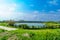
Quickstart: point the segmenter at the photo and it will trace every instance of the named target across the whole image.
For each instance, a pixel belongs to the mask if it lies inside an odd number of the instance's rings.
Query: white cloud
[[[58,5],[58,0],[53,0],[51,1],[47,2],[52,5]]]
[[[6,17],[6,19],[11,17],[11,15],[15,12],[17,5],[14,3],[8,3],[8,4],[4,1],[6,0],[0,0],[0,18],[4,19],[3,18],[5,19]]]
[[[60,12],[59,11],[60,11],[60,9],[59,10],[57,10],[57,12],[54,11],[49,11],[48,13],[45,12],[45,10],[43,10],[42,12],[40,12],[36,10],[31,13],[14,12],[16,11],[16,7],[18,6],[15,3],[8,3],[8,4],[2,0],[2,1],[0,0],[0,18],[2,18],[3,19],[4,18],[4,19],[8,19],[11,18],[11,19],[16,19],[17,20],[23,19],[23,20],[60,20],[59,17],[60,17]],[[55,1],[51,1],[51,4],[55,5],[55,3],[57,4]],[[30,5],[30,6],[33,6],[33,5]],[[59,13],[58,12],[59,12]],[[54,14],[53,14],[54,13]]]
[[[53,11],[49,11],[48,13],[51,13],[49,14],[54,13],[55,14],[57,12]]]
[[[60,9],[56,10],[59,12],[60,12]]]
[[[40,12],[36,10],[34,11],[32,12],[34,13],[38,13]]]
[[[2,14],[6,13],[4,14],[9,13],[7,14],[14,12],[16,7],[17,6],[15,6],[12,4],[6,5],[8,4],[3,4],[1,5],[0,6],[0,14]]]
[[[39,12],[35,13],[34,14],[34,10],[32,13],[23,13],[20,12],[16,14],[15,13],[16,17],[17,20],[23,19],[21,20],[33,20],[40,21],[38,20],[45,21],[49,21],[53,20],[57,21],[55,20],[60,20],[59,17],[60,17],[59,13],[54,11],[45,12],[41,12],[37,13]]]

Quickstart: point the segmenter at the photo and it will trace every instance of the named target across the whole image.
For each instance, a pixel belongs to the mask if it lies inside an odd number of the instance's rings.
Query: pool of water
[[[17,23],[14,25],[26,24],[29,26],[44,26],[46,24],[40,23]]]

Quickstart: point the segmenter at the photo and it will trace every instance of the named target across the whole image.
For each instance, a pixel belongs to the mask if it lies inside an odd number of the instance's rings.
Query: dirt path
[[[18,30],[15,28],[11,28],[3,26],[0,26],[0,29],[8,30],[9,31],[14,30]]]

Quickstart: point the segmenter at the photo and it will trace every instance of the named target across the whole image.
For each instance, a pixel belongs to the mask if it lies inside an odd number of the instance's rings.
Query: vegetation
[[[37,26],[39,27],[37,27],[33,25],[32,27],[26,24],[21,24],[17,26],[13,24],[15,24],[15,21],[10,20],[10,21],[5,22],[1,22],[0,24],[1,26],[5,26],[18,28],[20,29],[13,31],[8,31],[0,29],[0,40],[60,40],[60,23],[56,22],[46,22],[42,24],[46,24],[42,26],[44,27]],[[33,29],[33,30],[32,31],[32,29]],[[36,29],[37,29],[37,30],[36,31]]]
[[[34,26],[30,26],[26,24],[14,25],[16,23],[13,21],[9,21],[6,23],[0,23],[1,26],[5,26],[18,28],[27,29],[55,29],[60,28],[60,23],[56,23],[48,22],[42,24],[46,24],[44,25],[41,27],[42,26],[37,26],[37,27],[33,25]]]
[[[18,28],[27,29],[55,29],[60,28],[60,24],[50,23],[45,23],[45,26],[44,24],[41,28],[41,26],[37,26],[37,27],[33,25],[34,26],[30,26],[26,24],[21,24],[17,26],[14,27]],[[13,27],[13,26],[12,25],[12,27]]]
[[[8,21],[8,26],[14,26],[15,22],[13,20],[9,20],[11,21]]]
[[[7,31],[6,30],[0,29],[0,33],[3,32]]]
[[[45,27],[49,29],[53,29],[60,28],[60,24],[58,23],[45,23]]]
[[[22,22],[20,21],[8,20],[6,21],[0,21],[0,25],[5,26],[18,28],[29,29],[53,29],[60,28],[60,22],[56,21],[58,22],[54,21],[48,21],[44,22],[40,21],[38,21],[43,23],[41,24],[46,24],[42,26],[44,27],[39,26],[37,27],[33,25],[32,27],[26,24],[21,24],[17,26],[18,25],[13,25],[17,22]],[[23,19],[22,21],[24,22]]]
[[[21,24],[20,23],[19,28],[29,29],[29,26],[26,24]]]
[[[31,30],[19,29],[20,30],[10,31],[5,31],[0,33],[0,40],[60,40],[60,29],[48,29],[36,30]]]

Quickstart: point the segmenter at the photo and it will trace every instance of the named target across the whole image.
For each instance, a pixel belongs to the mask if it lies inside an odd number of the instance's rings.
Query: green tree
[[[29,26],[26,24],[21,24],[20,23],[19,28],[28,29],[29,29]]]
[[[14,20],[9,20],[8,23],[9,26],[14,26],[15,22]]]

